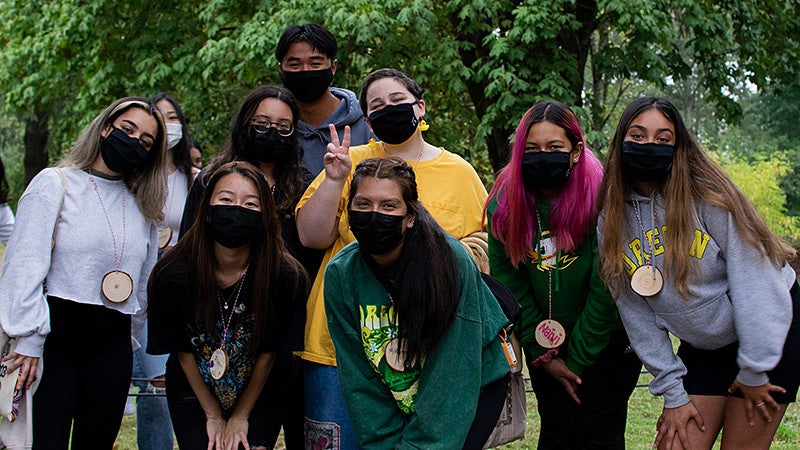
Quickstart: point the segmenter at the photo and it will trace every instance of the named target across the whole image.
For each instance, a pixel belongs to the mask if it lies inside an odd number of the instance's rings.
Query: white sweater
[[[98,188],[96,193],[88,173],[74,168],[61,169],[66,177],[66,194],[56,230],[55,245],[51,250],[51,237],[59,212],[59,205],[63,192],[59,175],[54,169],[45,169],[33,179],[19,201],[15,228],[8,247],[0,287],[0,327],[12,337],[21,337],[16,351],[20,354],[37,357],[41,356],[45,337],[50,332],[49,311],[42,289],[46,277],[46,294],[85,304],[101,305],[131,315],[145,313],[147,304],[146,291],[147,281],[157,255],[157,224],[141,213],[132,194],[121,180],[109,180],[93,176]],[[122,270],[132,277],[134,290],[130,298],[122,304],[110,303],[102,294],[101,283],[105,274],[113,270]],[[109,222],[116,238],[116,257],[111,233]],[[107,214],[106,218],[97,193],[99,193]],[[125,213],[125,230],[123,234],[123,209]],[[116,262],[122,256],[119,268]]]
[[[4,204],[0,204],[0,242],[6,245],[12,233],[15,221],[14,215],[12,210],[7,203],[2,203]]]
[[[165,226],[171,227],[172,235],[168,245],[173,246],[177,244],[184,206],[189,192],[187,175],[180,170],[176,170],[168,176],[168,192],[164,209],[165,219],[165,223],[161,223],[159,227],[159,231]]]

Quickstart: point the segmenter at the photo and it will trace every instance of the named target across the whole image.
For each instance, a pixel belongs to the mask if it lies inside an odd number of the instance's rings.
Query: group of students
[[[33,390],[33,445],[40,448],[111,448],[119,430],[137,344],[146,349],[144,378],[164,377],[167,406],[179,447],[189,449],[273,448],[282,426],[287,448],[482,448],[500,416],[513,364],[504,350],[509,320],[474,262],[481,257],[467,243],[488,238],[487,266],[522,306],[521,320],[513,327],[522,344],[541,419],[540,448],[624,448],[628,401],[643,365],[654,375],[650,391],[665,398],[654,444],[662,448],[710,448],[722,428],[722,447],[767,448],[800,382],[799,289],[789,263],[795,251],[771,233],[748,200],[690,136],[677,110],[667,100],[645,97],[627,106],[612,139],[604,168],[585,141],[576,115],[556,101],[537,103],[519,121],[508,162],[488,194],[474,169],[458,155],[424,141],[426,102],[423,89],[404,72],[384,68],[366,75],[358,98],[350,91],[329,87],[337,67],[335,38],[319,24],[289,26],[275,49],[285,87],[259,86],[244,99],[220,153],[198,174],[191,170],[182,111],[171,96],[116,100],[92,122],[57,168],[42,170],[21,196],[0,282],[0,328],[19,342],[5,363],[21,370],[17,388]],[[172,431],[152,431],[171,446]],[[669,335],[681,341],[676,355]]]

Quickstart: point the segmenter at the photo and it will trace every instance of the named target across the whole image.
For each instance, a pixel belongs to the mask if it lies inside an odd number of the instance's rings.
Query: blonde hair
[[[128,188],[135,197],[140,211],[149,219],[160,220],[164,219],[163,209],[167,193],[167,179],[168,155],[166,149],[166,131],[163,118],[158,109],[145,98],[141,97],[127,97],[115,101],[93,120],[89,126],[79,136],[74,145],[60,163],[58,167],[73,167],[82,170],[88,170],[100,155],[100,146],[101,132],[112,125],[115,119],[125,112],[132,108],[140,108],[156,119],[158,128],[152,148],[149,152],[146,164],[124,177],[125,183]]]
[[[601,259],[601,274],[604,280],[614,292],[618,292],[625,279],[625,267],[622,257],[622,234],[625,223],[625,203],[631,190],[632,181],[626,178],[621,165],[621,148],[630,123],[642,113],[651,109],[657,109],[675,127],[675,147],[672,171],[659,188],[664,198],[665,206],[666,241],[670,243],[666,248],[664,269],[666,273],[684,298],[688,297],[687,278],[696,261],[689,257],[689,249],[693,240],[696,216],[696,204],[702,202],[721,207],[731,213],[738,232],[747,243],[758,250],[762,257],[769,257],[776,266],[783,265],[795,257],[796,252],[791,246],[773,234],[750,201],[725,173],[699,146],[689,134],[677,109],[665,99],[646,97],[632,102],[623,113],[609,148],[604,181],[601,186],[598,204],[604,219],[603,227],[600,231],[605,237],[600,251]]]

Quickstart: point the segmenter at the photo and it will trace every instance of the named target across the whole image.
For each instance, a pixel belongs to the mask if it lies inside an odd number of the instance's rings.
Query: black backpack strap
[[[512,324],[518,324],[521,317],[521,307],[511,291],[498,280],[490,275],[481,272],[481,275],[484,281],[494,295],[507,318]]]

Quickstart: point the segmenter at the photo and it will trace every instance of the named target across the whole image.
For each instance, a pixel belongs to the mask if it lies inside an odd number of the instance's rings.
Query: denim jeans
[[[305,432],[306,448],[311,448],[325,450],[357,450],[361,448],[348,413],[340,386],[338,372],[336,367],[323,365],[304,361],[305,392]]]
[[[148,396],[144,395],[138,397],[136,403],[137,442],[139,450],[173,450],[173,429],[165,396]],[[134,353],[133,370],[133,377],[151,379],[157,376],[165,374],[168,355],[150,355],[145,352],[147,344],[147,324],[140,340],[141,348]],[[164,394],[164,388],[157,388],[147,381],[133,381],[134,385],[140,388],[140,393],[157,393]]]

